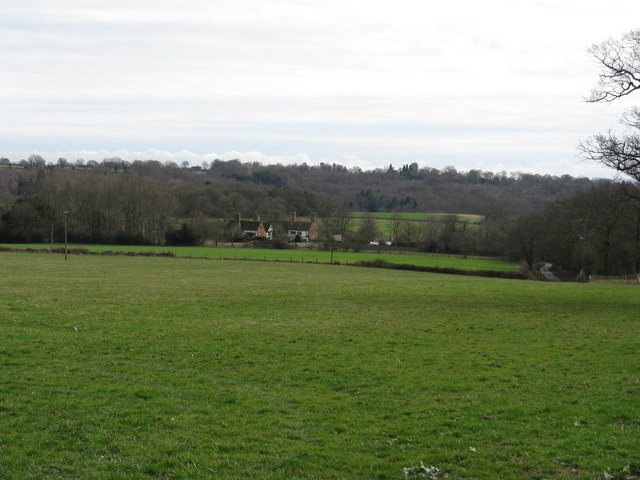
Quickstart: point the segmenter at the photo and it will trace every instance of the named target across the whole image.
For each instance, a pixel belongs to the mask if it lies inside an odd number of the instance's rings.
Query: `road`
[[[561,281],[560,279],[551,272],[549,270],[552,265],[551,263],[545,263],[540,269],[540,271],[546,281],[552,281],[557,282]]]

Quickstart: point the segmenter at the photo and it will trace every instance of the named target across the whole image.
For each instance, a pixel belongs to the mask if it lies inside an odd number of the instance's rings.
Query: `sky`
[[[579,158],[577,144],[592,134],[620,128],[618,118],[634,101],[633,97],[611,104],[587,104],[584,99],[596,83],[600,67],[587,52],[588,46],[640,27],[640,2],[613,0],[494,0],[474,1],[384,0],[153,0],[0,0],[0,155],[16,161],[35,153],[54,163],[58,158],[94,160],[117,156],[126,160],[151,159],[196,165],[218,158],[270,163],[335,163],[367,170],[416,162],[421,167],[469,169],[611,178],[615,172]]]

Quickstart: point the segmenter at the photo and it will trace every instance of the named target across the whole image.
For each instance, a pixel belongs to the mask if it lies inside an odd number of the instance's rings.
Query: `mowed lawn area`
[[[311,263],[332,263],[352,264],[363,261],[383,260],[390,263],[443,268],[454,268],[462,270],[483,271],[515,272],[519,269],[516,263],[488,257],[429,253],[411,252],[399,252],[390,250],[354,252],[335,251],[332,255],[330,251],[311,249],[290,249],[244,248],[241,243],[236,247],[159,246],[145,245],[130,246],[116,245],[70,244],[69,249],[86,249],[92,252],[130,252],[139,253],[148,252],[161,253],[172,252],[175,256],[186,257],[199,257],[212,259],[253,260]],[[38,250],[42,249],[46,250],[50,248],[50,244],[0,244],[3,247],[22,249],[30,248]],[[60,249],[64,248],[64,244],[54,244],[54,248]]]
[[[442,478],[479,479],[560,478],[594,479],[640,461],[640,292],[637,287],[506,280],[299,263],[225,262],[177,258],[71,256],[25,253],[0,253],[0,476],[3,480],[46,479],[404,479],[403,467],[436,466]]]

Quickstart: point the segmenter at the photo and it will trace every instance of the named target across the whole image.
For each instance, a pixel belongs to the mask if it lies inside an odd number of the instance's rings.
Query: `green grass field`
[[[380,219],[392,219],[396,214],[403,220],[426,221],[439,221],[451,214],[441,213],[435,213],[403,212],[399,213],[389,212],[352,212],[351,216],[354,218],[363,218],[361,217],[369,216]],[[476,223],[482,220],[482,216],[478,215],[464,214],[456,214],[460,222]]]
[[[361,227],[363,218],[369,216],[373,218],[380,233],[382,238],[390,239],[393,228],[393,217],[398,215],[402,222],[408,221],[413,222],[437,222],[441,221],[450,214],[440,213],[435,213],[403,212],[399,213],[391,212],[350,212],[349,229],[353,230],[357,230]],[[483,219],[482,215],[462,214],[456,214],[459,226],[462,222],[466,227],[475,228]],[[299,221],[309,221],[310,217],[299,217]]]
[[[415,213],[407,212],[401,213],[379,212],[352,212],[348,227],[352,230],[358,230],[361,226],[364,217],[369,216],[373,218],[382,238],[391,239],[392,235],[394,221],[391,219],[397,214],[403,223],[406,222],[416,223],[415,227],[434,222],[440,222],[449,214],[439,213]],[[462,224],[468,228],[477,228],[483,217],[479,215],[457,214],[458,228]]]
[[[640,296],[636,287],[586,284],[529,282],[296,263],[234,262],[172,258],[73,256],[0,252],[0,477],[4,480],[43,479],[402,479],[404,466],[434,465],[453,479],[594,479],[639,461],[640,443]]]
[[[331,263],[332,256],[330,252],[319,250],[296,249],[286,250],[243,248],[241,243],[236,247],[185,247],[163,246],[131,246],[72,244],[68,248],[83,248],[93,252],[104,252],[108,251],[121,252],[171,252],[180,257],[198,257],[214,259],[282,261],[283,262]],[[517,264],[488,257],[419,253],[391,252],[387,253],[367,252],[348,252],[336,251],[333,255],[333,263],[338,262],[344,264],[352,264],[362,261],[372,261],[380,258],[390,263],[445,268],[453,268],[476,271],[483,270],[506,272],[515,272],[518,268]],[[0,244],[0,246],[23,249],[27,248],[40,249],[48,249],[50,244]],[[54,248],[60,248],[65,245],[54,244]]]

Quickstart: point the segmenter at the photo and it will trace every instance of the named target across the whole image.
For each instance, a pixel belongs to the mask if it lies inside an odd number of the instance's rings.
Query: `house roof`
[[[238,227],[244,231],[256,231],[263,222],[259,221],[251,220],[240,220],[239,226],[237,220],[232,220],[227,223],[227,228],[233,228]]]
[[[241,220],[240,223],[240,228],[243,230],[257,230],[262,222],[253,220]]]
[[[260,225],[262,225],[266,232],[271,228],[279,227],[286,231],[310,231],[312,226],[314,225],[314,222],[308,222],[298,221],[294,222],[288,221],[271,222],[252,220],[240,220],[238,225],[238,220],[232,220],[227,223],[227,228],[233,228],[237,226],[243,231],[257,231]]]
[[[283,227],[288,230],[305,231],[310,230],[311,226],[311,222],[282,222]]]

